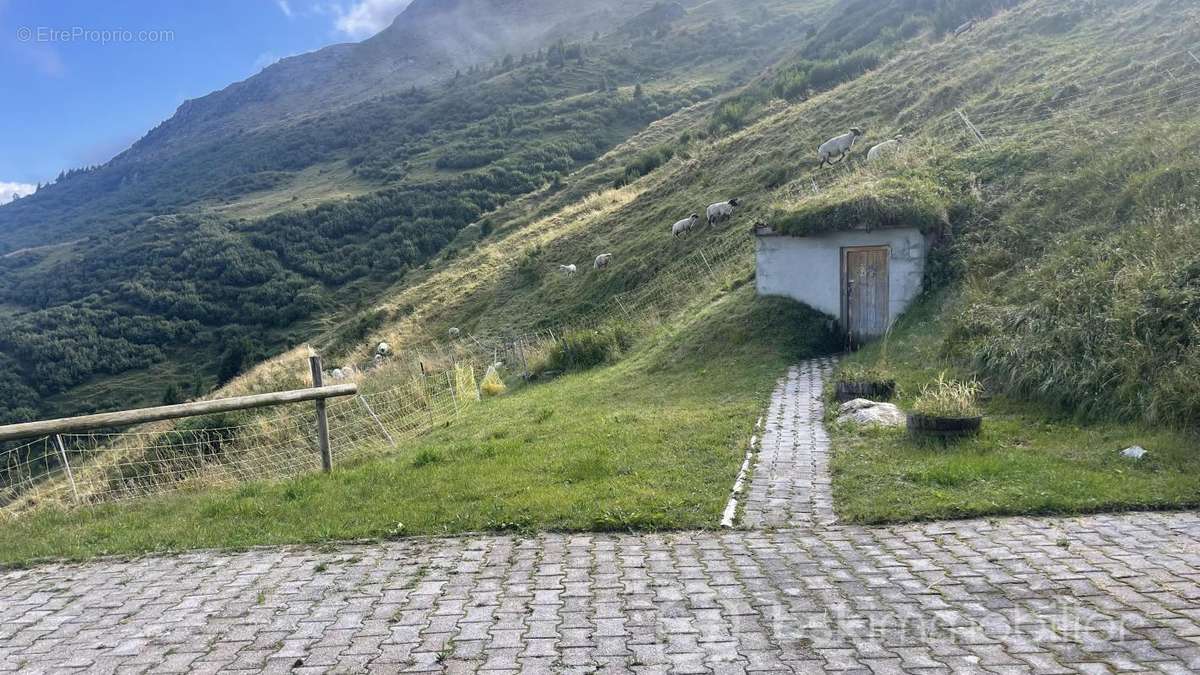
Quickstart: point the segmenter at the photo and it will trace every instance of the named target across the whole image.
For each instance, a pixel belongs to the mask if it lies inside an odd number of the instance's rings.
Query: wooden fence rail
[[[4,426],[0,426],[0,442],[44,436],[49,436],[141,424],[151,422],[184,418],[312,401],[323,402],[327,399],[357,395],[357,384],[347,384],[207,401],[50,420]]]

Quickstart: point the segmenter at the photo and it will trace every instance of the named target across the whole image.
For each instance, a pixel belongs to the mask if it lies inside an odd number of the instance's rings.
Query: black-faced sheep
[[[452,340],[456,340],[460,337],[461,333],[460,329],[456,327],[451,327],[448,331],[448,337]]]
[[[697,214],[693,214],[688,218],[680,221],[674,224],[672,228],[672,235],[677,238],[688,232],[698,224],[699,220],[699,216]]]
[[[828,140],[819,147],[820,166],[831,165],[842,161],[848,156],[855,143],[864,133],[861,129],[854,127],[847,133]],[[831,160],[837,155],[837,162]]]
[[[381,342],[377,347],[376,352],[377,357],[387,358],[391,356],[393,352],[391,347],[389,343],[385,342]]]
[[[710,205],[706,211],[708,225],[713,226],[717,225],[731,218],[736,208],[740,206],[739,200],[735,198],[727,201]]]

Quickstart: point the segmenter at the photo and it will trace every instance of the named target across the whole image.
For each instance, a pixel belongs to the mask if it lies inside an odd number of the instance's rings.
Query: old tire
[[[907,418],[907,428],[912,435],[945,438],[956,438],[976,435],[980,433],[982,429],[983,417],[957,418],[936,417],[917,414],[910,414]]]
[[[839,402],[844,403],[851,400],[860,399],[865,399],[878,402],[889,401],[895,396],[896,385],[895,381],[855,381],[851,382],[837,382],[836,387],[836,396]]]

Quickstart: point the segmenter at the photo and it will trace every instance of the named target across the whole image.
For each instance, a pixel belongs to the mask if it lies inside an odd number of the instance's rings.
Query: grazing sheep
[[[831,165],[842,161],[848,156],[855,142],[865,134],[861,129],[854,127],[847,133],[828,140],[819,147],[820,166]],[[838,158],[837,162],[831,161],[835,154]]]
[[[456,327],[451,327],[448,331],[448,335],[451,340],[456,340],[460,337],[461,333],[460,329]]]
[[[692,229],[699,223],[699,217],[697,214],[693,214],[688,218],[680,221],[674,224],[672,228],[672,233],[675,238],[678,238]]]
[[[740,206],[739,200],[735,198],[724,202],[714,204],[708,207],[707,212],[707,221],[709,226],[717,225],[731,218],[735,209]]]
[[[576,274],[578,270],[576,265],[572,264],[570,265],[560,265],[559,270],[569,276]]]
[[[612,254],[601,254],[596,259],[594,265],[594,269],[599,270],[607,269],[610,265],[612,260]]]
[[[389,358],[392,354],[392,349],[390,345],[386,342],[382,342],[377,346],[376,353],[376,357]]]
[[[899,148],[903,141],[903,136],[898,135],[894,139],[883,142],[876,145],[869,150],[867,154],[867,162],[875,162],[890,154],[894,154]]]
[[[976,24],[974,20],[969,20],[964,23],[954,30],[953,35],[954,37],[958,37],[963,34],[968,32],[974,28]]]
[[[339,368],[332,371],[331,375],[332,379],[337,380],[342,380],[346,379],[345,372]]]

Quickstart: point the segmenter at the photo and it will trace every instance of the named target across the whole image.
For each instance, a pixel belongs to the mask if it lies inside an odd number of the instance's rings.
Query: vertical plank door
[[[857,247],[843,249],[843,321],[852,346],[857,346],[871,339],[884,335],[889,327],[889,247]]]

